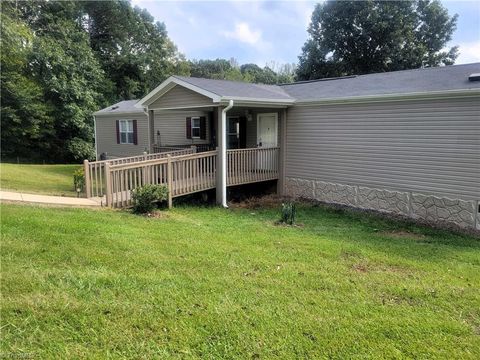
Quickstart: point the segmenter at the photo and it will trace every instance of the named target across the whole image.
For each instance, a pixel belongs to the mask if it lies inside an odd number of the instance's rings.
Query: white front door
[[[257,115],[257,147],[276,147],[278,138],[277,132],[278,128],[278,113],[263,113]]]
[[[272,147],[276,147],[278,138],[277,134],[278,128],[278,113],[264,113],[257,115],[257,147],[262,148]],[[270,171],[275,169],[275,159],[269,156],[271,150],[260,150],[257,155],[257,169],[261,171]]]

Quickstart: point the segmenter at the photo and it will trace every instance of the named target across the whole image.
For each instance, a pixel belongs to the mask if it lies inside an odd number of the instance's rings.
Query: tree
[[[22,156],[34,160],[71,161],[91,157],[93,153],[93,112],[111,103],[126,99],[142,97],[171,74],[189,74],[189,65],[168,37],[164,24],[155,21],[147,11],[132,7],[128,1],[34,1],[2,2],[1,23],[1,81],[2,155],[10,157]]]
[[[305,80],[328,77],[400,70],[424,67],[453,64],[458,55],[458,48],[454,47],[447,51],[442,51],[456,28],[457,15],[450,17],[447,10],[436,0],[386,1],[366,0],[368,1],[329,1],[316,5],[308,30],[309,38],[302,49],[296,74],[297,80]]]
[[[1,72],[0,76],[1,90],[1,130],[2,156],[9,158],[19,157],[28,157],[43,150],[49,151],[50,145],[48,141],[54,133],[53,119],[48,116],[51,109],[48,103],[44,101],[42,88],[38,81],[30,76],[29,59],[33,51],[32,45],[34,37],[33,33],[26,23],[18,20],[18,12],[13,2],[6,2],[2,4],[1,21],[1,35],[0,40],[1,50]]]
[[[254,64],[245,64],[240,67],[241,73],[247,78],[251,80],[249,81],[254,83],[269,84],[277,84],[277,74],[273,70],[266,66],[262,69],[258,65]]]
[[[130,99],[142,97],[170,75],[175,74],[188,74],[189,68],[186,61],[168,37],[165,25],[159,22],[155,22],[153,17],[145,10],[138,7],[132,8],[129,1],[119,0],[121,1],[93,1],[81,2],[84,10],[84,27],[89,34],[91,46],[103,69],[110,84],[110,91],[106,96],[112,102],[121,99]]]

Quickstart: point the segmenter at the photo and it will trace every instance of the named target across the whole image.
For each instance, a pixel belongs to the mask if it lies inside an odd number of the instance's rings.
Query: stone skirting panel
[[[366,187],[309,180],[305,179],[287,177],[285,183],[285,191],[288,196],[311,199],[330,203],[334,203],[368,209],[399,214],[419,219],[435,222],[453,223],[465,228],[476,228],[480,231],[480,215],[479,211],[480,201],[455,199],[424,194]]]
[[[378,189],[358,186],[357,206],[366,209],[373,209],[386,212],[393,212],[408,216],[410,212],[409,209],[409,193],[382,189]]]
[[[291,178],[287,178],[285,185],[286,195],[299,198],[304,198],[311,199],[315,198],[314,191],[314,181],[302,179]]]
[[[430,221],[446,221],[455,223],[463,227],[475,227],[475,220],[476,216],[475,201],[469,201],[457,199],[451,199],[443,197],[438,197],[424,194],[412,193],[411,196],[411,208],[412,216],[421,218]]]
[[[316,181],[314,183],[314,198],[317,200],[326,202],[331,203],[336,203],[346,205],[355,206],[356,190],[355,186],[344,185],[324,182]]]
[[[480,201],[477,202],[476,215],[476,229],[479,230],[480,230]]]

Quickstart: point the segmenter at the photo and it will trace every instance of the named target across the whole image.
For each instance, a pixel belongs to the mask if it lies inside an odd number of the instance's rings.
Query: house
[[[480,80],[480,63],[326,79],[278,85],[263,85],[229,81],[172,76],[140,100],[124,101],[95,113],[96,150],[99,157],[119,157],[159,151],[163,148],[180,148],[194,145],[206,150],[218,149],[216,168],[219,175],[216,182],[217,201],[226,206],[226,190],[231,163],[227,164],[227,152],[233,149],[277,149],[274,156],[278,169],[278,190],[282,194],[394,213],[427,220],[452,222],[461,226],[480,229]],[[256,166],[268,171],[273,166],[268,159],[257,158]]]

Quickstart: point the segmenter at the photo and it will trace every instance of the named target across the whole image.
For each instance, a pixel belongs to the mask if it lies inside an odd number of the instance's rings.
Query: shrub
[[[80,189],[81,193],[84,189],[85,183],[85,179],[84,172],[83,168],[78,168],[74,173],[73,175],[74,191],[77,191],[77,189]]]
[[[148,184],[141,187],[135,189],[131,191],[131,193],[133,204],[133,213],[147,213],[152,212],[155,208],[158,202],[167,200],[168,196],[168,187],[164,185],[158,185]]]
[[[79,162],[85,160],[83,159],[94,160],[95,158],[95,149],[93,145],[89,142],[77,137],[67,141],[66,145],[67,151],[71,160]]]
[[[290,225],[294,225],[296,220],[296,204],[293,202],[285,202],[287,203],[282,203],[281,217],[280,222],[285,223]]]

